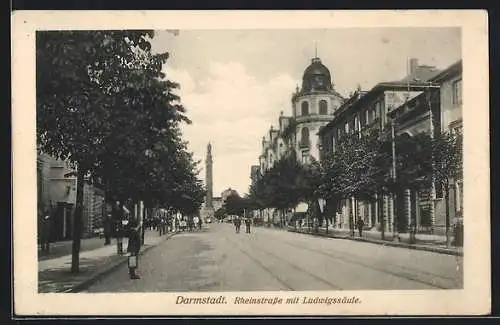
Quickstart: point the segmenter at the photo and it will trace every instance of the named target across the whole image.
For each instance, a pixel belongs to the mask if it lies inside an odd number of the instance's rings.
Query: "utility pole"
[[[391,121],[391,132],[392,154],[392,177],[394,184],[395,185],[397,180],[396,173],[396,152],[395,133],[394,118],[392,118]],[[397,197],[396,193],[392,192],[393,210],[393,240],[399,240],[398,224],[397,207]],[[395,190],[395,192],[397,187],[395,186]]]
[[[434,233],[435,219],[435,202],[436,198],[435,175],[435,163],[434,154],[432,150],[431,159],[432,163],[432,167],[431,174],[432,172],[431,181],[430,206],[431,228],[431,233]],[[431,87],[432,83],[430,81],[427,86],[427,104],[429,109],[429,113],[430,133],[431,143],[434,139],[434,132],[435,134],[433,119],[432,103],[431,94]]]

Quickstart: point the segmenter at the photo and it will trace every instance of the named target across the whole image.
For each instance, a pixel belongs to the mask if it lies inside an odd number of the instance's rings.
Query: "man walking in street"
[[[239,217],[240,216],[236,216],[234,220],[234,222],[236,233],[239,233],[240,232],[241,220]]]
[[[249,217],[245,218],[246,232],[246,233],[250,234],[251,233],[250,229],[251,231],[251,218],[247,218]]]

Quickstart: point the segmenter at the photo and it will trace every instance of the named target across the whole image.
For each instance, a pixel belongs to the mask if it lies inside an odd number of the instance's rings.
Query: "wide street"
[[[253,228],[251,235],[243,232],[236,234],[231,224],[212,224],[201,232],[181,233],[162,243],[141,256],[139,272],[142,278],[138,280],[129,280],[127,266],[123,265],[114,272],[95,283],[85,292],[156,292],[189,291],[241,291],[314,290],[441,289],[462,287],[462,258],[454,256],[338,239],[329,239],[265,228]]]

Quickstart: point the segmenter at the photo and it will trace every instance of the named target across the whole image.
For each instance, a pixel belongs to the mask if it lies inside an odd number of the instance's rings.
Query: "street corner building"
[[[333,119],[318,132],[325,152],[334,154],[342,136],[354,132],[366,133],[375,130],[383,135],[390,132],[391,121],[395,123],[395,136],[403,135],[410,137],[422,133],[436,136],[442,132],[461,133],[462,125],[462,93],[461,89],[462,73],[462,60],[441,71],[432,66],[418,64],[418,59],[410,59],[409,75],[399,81],[381,82],[368,91],[356,90],[334,114]],[[451,189],[451,199],[446,202],[439,184],[433,184],[432,188],[417,190],[405,190],[404,195],[397,197],[395,201],[389,195],[383,195],[375,202],[365,202],[353,199],[342,201],[336,224],[341,228],[348,228],[349,216],[353,213],[363,219],[368,228],[380,231],[383,223],[386,231],[394,231],[394,204],[400,212],[396,230],[400,233],[408,233],[413,222],[416,227],[416,231],[424,234],[445,235],[445,205],[449,206],[454,223],[459,222],[463,212],[463,194],[462,179],[456,179]]]
[[[291,97],[291,117],[280,112],[277,128],[271,126],[267,134],[261,139],[261,153],[258,158],[259,164],[251,166],[250,177],[253,184],[276,164],[279,160],[293,152],[301,164],[309,164],[312,160],[321,161],[326,154],[335,153],[336,148],[344,135],[354,133],[366,134],[373,131],[383,134],[389,132],[391,121],[395,121],[397,136],[406,135],[410,137],[420,133],[437,135],[443,132],[462,133],[462,59],[442,70],[430,65],[420,64],[417,58],[407,59],[407,75],[399,80],[378,82],[372,89],[364,90],[359,86],[345,98],[337,92],[329,69],[322,63],[320,58],[314,57],[306,68],[302,77],[302,87],[298,86]],[[327,212],[334,228],[350,229],[350,216],[356,215],[364,221],[365,228],[377,232],[381,231],[382,223],[387,233],[394,230],[394,205],[400,215],[397,225],[399,233],[408,233],[413,222],[418,233],[440,236],[445,233],[445,209],[447,204],[450,209],[453,224],[460,222],[463,214],[463,187],[461,179],[455,179],[452,184],[450,200],[444,200],[443,190],[439,184],[433,184],[432,188],[417,190],[405,190],[404,195],[394,199],[387,195],[380,195],[375,202],[364,202],[353,198],[344,200],[336,208],[330,208],[330,202],[326,202]],[[264,218],[269,220],[279,212],[272,209],[264,209]],[[307,210],[307,204],[303,203],[296,207],[295,211]]]

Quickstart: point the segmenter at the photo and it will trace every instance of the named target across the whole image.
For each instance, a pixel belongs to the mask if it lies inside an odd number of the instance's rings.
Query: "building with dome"
[[[261,176],[286,154],[293,152],[301,163],[308,164],[312,159],[319,160],[319,149],[320,143],[317,133],[320,128],[332,120],[333,114],[345,100],[335,89],[331,74],[328,68],[322,63],[320,58],[314,57],[306,68],[302,77],[302,87],[297,86],[296,90],[291,96],[291,115],[284,115],[282,110],[278,119],[278,127],[271,126],[267,134],[262,138],[261,147],[262,151],[259,157],[259,169]]]
[[[301,162],[306,164],[313,156],[317,161],[319,158],[319,140],[317,133],[321,127],[331,121],[333,114],[337,109],[343,103],[344,99],[335,89],[330,72],[326,66],[324,66],[319,58],[313,58],[311,63],[305,70],[302,79],[302,87],[296,89],[296,91],[292,96],[292,107],[293,117],[288,126],[292,135],[292,146]]]
[[[320,140],[318,136],[319,130],[333,119],[333,115],[345,100],[335,89],[331,74],[328,68],[322,63],[320,58],[315,57],[305,69],[303,74],[301,87],[297,86],[296,90],[291,95],[290,115],[286,115],[281,110],[277,127],[271,125],[269,130],[261,139],[261,150],[258,166],[253,166],[251,171],[253,183],[273,167],[275,163],[287,155],[294,154],[300,163],[307,164],[314,160],[318,161],[320,157]],[[266,209],[260,212],[254,211],[254,217],[262,218],[265,223],[279,221],[279,211],[272,209]]]

